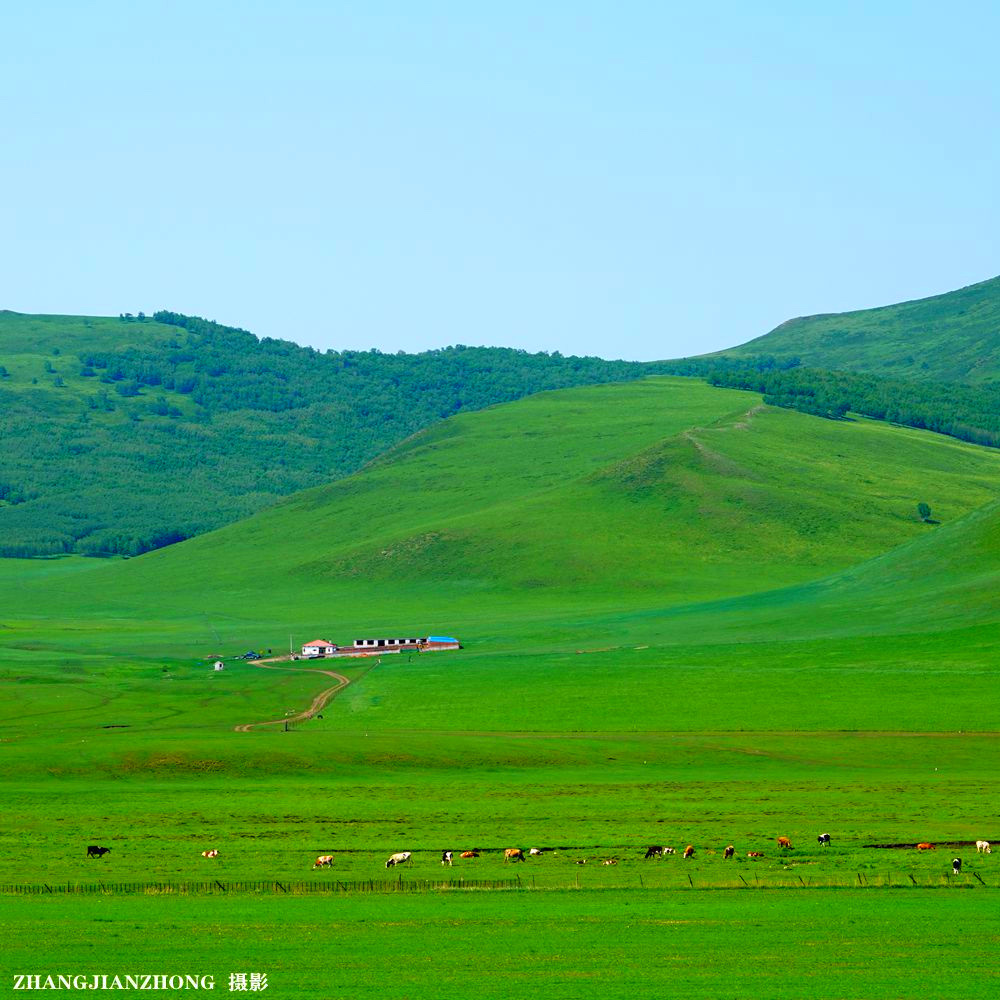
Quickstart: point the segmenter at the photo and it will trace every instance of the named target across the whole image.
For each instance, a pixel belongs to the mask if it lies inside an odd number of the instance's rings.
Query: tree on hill
[[[922,521],[926,522],[930,522],[931,516],[931,507],[925,502],[920,502],[917,506],[918,513]]]

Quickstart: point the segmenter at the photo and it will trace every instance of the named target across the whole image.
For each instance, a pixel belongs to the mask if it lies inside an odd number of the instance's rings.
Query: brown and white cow
[[[212,859],[219,857],[219,852],[216,848],[211,850],[205,851],[202,852],[202,857]]]
[[[684,851],[683,856],[684,859],[687,859],[695,855],[695,848],[691,845],[687,845]]]
[[[509,848],[504,850],[504,863],[515,861],[523,862],[526,860],[522,849],[518,848]]]
[[[784,836],[779,836],[777,839],[778,847],[784,849],[793,849],[789,838]]]
[[[724,850],[724,859],[728,859],[733,858],[735,853],[735,849],[734,845],[728,845]]]
[[[386,869],[408,862],[412,856],[412,852],[406,851],[392,854],[385,863],[385,867]]]
[[[931,843],[925,842],[921,842],[916,845],[916,849],[920,851],[934,850],[936,846]]]
[[[330,855],[318,856],[313,866],[313,870],[314,870],[320,867],[332,867],[334,856]]]
[[[464,851],[460,853],[460,858],[465,859],[473,859],[479,857],[479,852],[474,850],[470,851]]]

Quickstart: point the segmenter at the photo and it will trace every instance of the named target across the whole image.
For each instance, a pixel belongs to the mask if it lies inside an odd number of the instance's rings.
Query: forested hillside
[[[981,384],[1000,379],[1000,276],[941,295],[862,311],[802,317],[787,321],[766,335],[721,353],[733,357],[749,357],[768,354],[781,359],[797,356],[803,365],[818,368],[884,374],[900,378]]]
[[[30,316],[0,311],[0,411],[3,415],[2,460],[0,467],[0,556],[40,556],[69,552],[134,555],[231,522],[300,489],[343,476],[421,428],[453,414],[519,398],[540,390],[631,379],[645,373],[641,364],[494,348],[453,347],[414,355],[351,351],[320,351],[171,312],[113,318]]]

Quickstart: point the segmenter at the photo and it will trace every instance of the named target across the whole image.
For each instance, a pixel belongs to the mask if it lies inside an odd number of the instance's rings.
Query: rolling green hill
[[[771,589],[820,578],[939,529],[921,522],[916,504],[926,501],[945,526],[995,498],[1000,480],[1000,453],[873,421],[834,422],[762,405],[756,394],[711,388],[694,380],[657,377],[638,382],[536,395],[519,403],[456,417],[411,439],[352,477],[295,495],[244,521],[132,561],[58,579],[59,600],[67,616],[108,616],[143,623],[153,619],[254,621],[272,646],[282,644],[289,630],[447,629],[520,635],[527,623],[570,612],[575,619],[609,608],[660,609]],[[186,647],[193,652],[211,639],[202,623]],[[49,600],[27,587],[21,591],[29,607]]]
[[[121,318],[30,316],[0,311],[0,401],[5,427],[0,449],[0,556],[40,556],[70,552],[92,555],[137,554],[232,522],[300,489],[343,476],[416,431],[452,414],[518,398],[542,389],[635,378],[645,370],[638,364],[487,348],[455,348],[412,355],[352,351],[324,353],[173,313]]]
[[[804,365],[818,368],[884,374],[906,379],[977,383],[1000,380],[1000,276],[954,291],[924,299],[849,313],[809,316],[788,320],[770,332],[743,345],[720,353],[737,359],[769,354],[782,359],[798,357]]]

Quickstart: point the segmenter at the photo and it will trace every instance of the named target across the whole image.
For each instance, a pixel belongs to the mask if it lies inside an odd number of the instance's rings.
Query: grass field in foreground
[[[995,957],[1000,933],[1000,912],[994,891],[912,890],[663,893],[654,891],[469,893],[387,897],[189,899],[113,897],[70,901],[56,898],[21,900],[0,919],[0,933],[8,943],[2,959],[5,983],[16,972],[119,973],[189,973],[215,976],[216,991],[226,995],[230,973],[265,973],[270,997],[433,998],[630,998],[655,996],[687,998],[863,998],[867,1000],[974,1000],[994,997],[1000,985]],[[58,943],[58,961],[34,944],[40,939]]]

